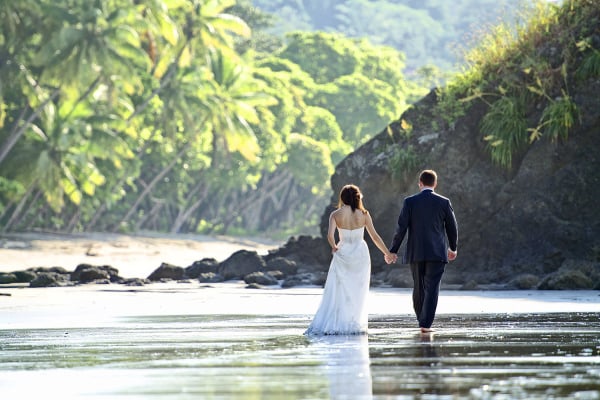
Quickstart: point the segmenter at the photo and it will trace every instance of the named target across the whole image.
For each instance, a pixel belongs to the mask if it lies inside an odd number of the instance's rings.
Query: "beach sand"
[[[303,335],[322,298],[323,287],[309,287],[248,289],[240,280],[207,285],[194,281],[154,283],[139,287],[116,284],[91,284],[66,287],[30,288],[25,285],[0,285],[0,385],[4,399],[186,399],[194,398],[227,399],[381,399],[394,398],[469,399],[600,399],[600,335],[600,291],[470,291],[442,290],[433,335],[420,335],[412,310],[411,289],[373,288],[368,295],[369,335],[309,338]],[[68,236],[30,234],[0,238],[0,267],[3,272],[38,266],[60,266],[73,270],[78,263],[108,264],[118,268],[123,277],[145,277],[163,262],[184,266],[208,256],[221,261],[237,250],[248,249],[263,253],[279,245],[261,240],[201,237],[95,235]]]
[[[118,269],[121,277],[128,278],[146,278],[164,262],[184,268],[203,258],[212,258],[222,261],[238,250],[252,250],[262,254],[267,254],[269,249],[277,248],[284,243],[260,238],[238,238],[226,236],[188,235],[173,235],[149,233],[133,235],[124,235],[104,233],[92,233],[68,235],[44,233],[20,233],[0,236],[0,272],[10,272],[35,267],[49,267],[60,266],[71,272],[81,263],[96,265],[109,265]]]
[[[242,281],[207,285],[194,281],[185,283],[155,283],[141,287],[132,287],[116,284],[103,285],[94,284],[55,288],[30,288],[25,285],[0,285],[0,327],[11,328],[30,326],[86,326],[105,323],[129,315],[257,314],[264,315],[310,315],[316,311],[322,292],[322,287],[300,287],[287,289],[268,287],[261,290],[246,289]],[[211,257],[221,261],[240,249],[253,250],[262,255],[282,244],[266,240],[184,235],[140,235],[132,236],[109,234],[62,235],[40,234],[22,234],[0,237],[0,273],[42,266],[60,266],[68,270],[74,270],[78,264],[113,265],[124,278],[145,278],[164,262],[185,267],[202,258]],[[600,312],[600,291],[464,291],[444,290],[441,294],[438,314]],[[375,288],[370,292],[369,313],[373,315],[412,315],[411,289]]]

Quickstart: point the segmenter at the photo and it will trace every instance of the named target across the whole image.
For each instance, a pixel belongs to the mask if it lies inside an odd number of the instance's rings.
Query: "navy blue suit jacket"
[[[423,261],[448,262],[447,253],[448,246],[455,252],[457,248],[458,232],[456,219],[450,200],[436,193],[430,189],[424,189],[419,193],[405,198],[394,237],[390,252],[397,253],[407,232],[408,236],[406,251],[403,258],[403,262],[408,264]]]

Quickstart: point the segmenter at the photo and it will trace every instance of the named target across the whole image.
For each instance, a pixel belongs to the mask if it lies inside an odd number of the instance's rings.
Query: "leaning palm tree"
[[[238,185],[248,179],[245,175],[232,179],[230,175],[245,169],[240,167],[239,162],[258,163],[261,150],[257,136],[252,126],[258,126],[260,122],[258,110],[268,108],[276,103],[275,98],[266,94],[265,82],[256,78],[247,67],[220,51],[212,49],[207,54],[207,62],[212,78],[212,86],[207,97],[209,106],[207,117],[207,123],[210,128],[211,140],[210,168],[197,174],[191,195],[186,197],[170,230],[173,233],[179,232],[181,228],[202,204],[209,193],[205,190],[199,191],[200,187],[208,187],[226,189],[222,196],[239,189]],[[237,162],[237,166],[232,162],[233,158]],[[241,157],[234,157],[234,153]],[[215,195],[217,190],[213,189]]]
[[[108,1],[96,0],[94,1],[81,1],[78,7],[71,8],[68,4],[42,3],[41,8],[45,15],[46,27],[48,39],[37,51],[30,65],[20,69],[26,74],[34,68],[42,73],[28,79],[34,96],[40,96],[37,107],[26,113],[27,106],[21,119],[16,122],[7,139],[0,149],[0,162],[4,159],[26,130],[29,123],[38,117],[43,108],[60,94],[67,91],[67,96],[73,96],[77,91],[82,102],[103,82],[114,88],[118,86],[109,84],[119,79],[126,83],[122,87],[131,93],[134,86],[141,86],[139,72],[149,67],[149,59],[141,47],[139,35],[129,24],[128,12],[133,12],[133,8],[113,12],[108,9]],[[48,94],[48,87],[54,89]]]

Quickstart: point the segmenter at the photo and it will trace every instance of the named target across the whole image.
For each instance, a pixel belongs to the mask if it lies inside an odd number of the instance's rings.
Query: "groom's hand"
[[[448,249],[448,260],[451,261],[455,260],[457,256],[457,251],[453,251],[450,249]]]

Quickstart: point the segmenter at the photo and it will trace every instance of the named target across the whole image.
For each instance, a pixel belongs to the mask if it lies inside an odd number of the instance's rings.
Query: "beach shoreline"
[[[10,285],[0,285],[0,293],[7,295],[0,297],[0,329],[48,328],[108,326],[130,316],[221,315],[304,316],[309,320],[316,310],[321,299],[323,288],[315,286],[284,288],[269,286],[258,289],[247,289],[244,281],[233,281],[211,284],[204,284],[197,282],[176,282],[172,281],[137,287],[131,287],[115,284],[93,284],[47,288],[29,288]],[[542,313],[600,313],[600,292],[591,290],[567,291],[512,290],[508,291],[465,291],[441,290],[437,315],[481,315],[485,314],[514,315]],[[368,309],[369,315],[412,316],[411,289],[373,288],[369,291]]]
[[[179,266],[184,268],[203,258],[213,258],[220,262],[227,258],[236,251],[243,250],[255,251],[261,255],[267,254],[269,250],[278,248],[284,243],[257,237],[242,238],[227,236],[217,236],[182,234],[162,234],[151,232],[145,232],[129,235],[109,233],[96,233],[66,234],[29,232],[0,235],[0,272],[10,272],[39,267],[60,267],[72,272],[79,264],[102,265],[109,265],[117,269],[123,278],[146,278],[163,263]]]

